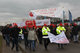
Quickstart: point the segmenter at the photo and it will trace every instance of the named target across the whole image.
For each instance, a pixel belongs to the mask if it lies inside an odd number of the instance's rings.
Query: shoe
[[[35,51],[35,49],[32,50]]]
[[[20,50],[15,50],[18,52]]]
[[[46,47],[45,50],[48,50]]]
[[[77,40],[76,43],[79,43]]]
[[[10,49],[13,50],[13,48]]]
[[[80,43],[78,41],[74,41],[74,43]]]
[[[60,49],[65,49],[63,47]]]

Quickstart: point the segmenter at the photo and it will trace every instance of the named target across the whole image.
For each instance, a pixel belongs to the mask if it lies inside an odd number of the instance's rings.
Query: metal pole
[[[44,19],[46,19],[46,16],[44,16]]]
[[[64,27],[64,21],[65,15],[65,11],[63,9],[63,16],[62,23]]]

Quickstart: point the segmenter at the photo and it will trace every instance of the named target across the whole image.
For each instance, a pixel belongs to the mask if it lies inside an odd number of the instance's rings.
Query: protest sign
[[[43,20],[35,20],[36,24],[36,26],[41,26],[45,24],[48,25],[50,25],[50,19],[45,19]]]
[[[63,16],[63,9],[65,8],[61,7],[57,7],[59,8],[51,8],[43,9],[31,10],[30,13],[31,11],[34,17],[37,16],[43,16],[56,18],[61,18],[62,20]]]
[[[64,44],[69,43],[69,41],[66,36],[64,32],[63,32],[60,34],[56,36],[53,34],[49,32],[48,31],[48,36],[50,40],[51,43],[59,43]]]
[[[23,34],[19,34],[19,37],[20,35],[22,39],[24,39],[24,35]]]

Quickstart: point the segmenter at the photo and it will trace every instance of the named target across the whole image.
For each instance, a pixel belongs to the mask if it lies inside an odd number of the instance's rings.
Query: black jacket
[[[10,34],[11,29],[9,27],[5,27],[3,30],[3,33],[6,34]]]
[[[40,29],[37,29],[36,33],[37,32],[38,39],[39,37],[42,38],[42,28],[38,28]]]
[[[78,35],[78,30],[79,32],[78,27],[79,26],[73,26],[72,31],[73,35]]]
[[[18,27],[14,27],[12,28],[11,29],[11,37],[18,39],[18,37],[20,30]]]
[[[28,37],[28,30],[23,28],[22,30],[24,31],[22,33],[24,34],[24,38]]]

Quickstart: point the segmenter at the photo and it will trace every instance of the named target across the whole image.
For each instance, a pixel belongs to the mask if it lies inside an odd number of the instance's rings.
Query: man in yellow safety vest
[[[65,33],[66,30],[63,26],[61,22],[58,27],[56,29],[57,34],[60,34],[63,30]],[[59,43],[58,45],[58,49],[59,48],[63,49],[63,44]]]
[[[42,37],[44,41],[44,46],[47,51],[47,47],[50,41],[49,42],[48,33],[46,32],[50,32],[49,26],[48,28],[46,24],[45,23],[42,29],[42,33],[43,37]]]

